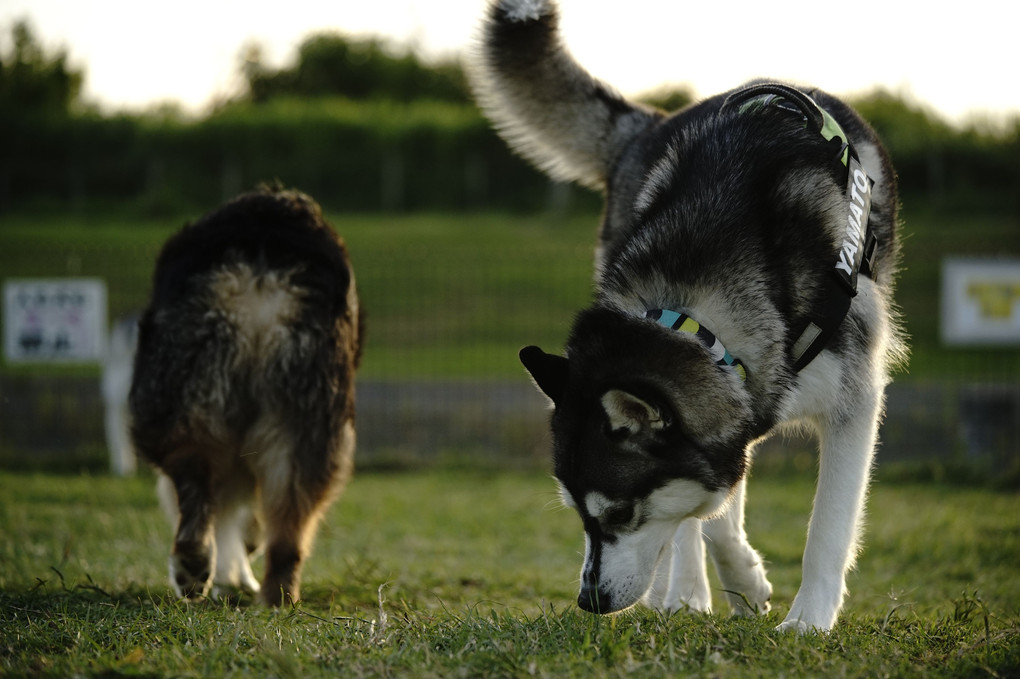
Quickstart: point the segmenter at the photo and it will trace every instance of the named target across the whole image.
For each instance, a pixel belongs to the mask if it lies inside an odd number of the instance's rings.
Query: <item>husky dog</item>
[[[895,175],[885,152],[871,129],[847,105],[820,91],[761,81],[702,101],[671,116],[627,101],[583,70],[562,46],[553,0],[491,1],[470,75],[480,104],[512,148],[554,177],[603,190],[607,196],[597,252],[595,302],[577,315],[562,358],[527,346],[519,356],[538,386],[553,402],[554,471],[565,503],[577,509],[587,541],[578,604],[587,611],[616,612],[641,601],[666,611],[712,609],[704,559],[707,546],[731,606],[737,614],[765,613],[770,609],[771,588],[761,557],[748,543],[743,526],[746,478],[755,444],[783,426],[808,426],[820,437],[820,476],[803,559],[803,580],[781,629],[828,630],[834,625],[846,593],[845,576],[856,554],[865,494],[889,372],[905,353],[891,297],[898,254]]]
[[[261,590],[248,558],[265,544],[266,570],[260,595],[271,606],[298,599],[302,563],[309,553],[319,518],[347,481],[352,471],[354,444],[354,379],[361,348],[359,303],[345,245],[325,221],[317,204],[298,192],[263,189],[242,195],[184,228],[165,244],[156,263],[151,300],[141,319],[130,399],[134,447],[160,471],[159,495],[177,529],[170,558],[170,580],[178,596],[194,598],[240,588],[253,594]]]

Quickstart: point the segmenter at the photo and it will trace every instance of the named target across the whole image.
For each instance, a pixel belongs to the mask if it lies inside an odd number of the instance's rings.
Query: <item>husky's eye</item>
[[[634,513],[634,505],[626,504],[608,509],[602,517],[603,522],[607,525],[614,526],[619,526],[627,524],[633,519]]]

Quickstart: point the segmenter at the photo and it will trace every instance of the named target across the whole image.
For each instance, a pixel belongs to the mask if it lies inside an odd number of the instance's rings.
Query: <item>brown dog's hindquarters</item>
[[[241,196],[185,228],[168,241],[157,260],[151,301],[141,319],[131,394],[132,434],[137,450],[161,472],[160,497],[176,527],[170,564],[171,579],[178,594],[190,598],[239,590],[260,594],[264,602],[275,605],[299,599],[301,568],[310,551],[319,518],[350,478],[354,451],[354,377],[360,354],[360,308],[346,249],[311,199],[297,192],[262,189]],[[251,570],[250,557],[264,548],[266,571],[261,586]]]

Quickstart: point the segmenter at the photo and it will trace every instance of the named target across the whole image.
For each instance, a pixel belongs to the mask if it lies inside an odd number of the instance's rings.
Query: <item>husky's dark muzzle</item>
[[[601,614],[605,614],[613,612],[612,601],[611,595],[600,589],[597,582],[597,578],[589,574],[582,576],[581,588],[578,598],[578,606],[583,610],[592,613]]]

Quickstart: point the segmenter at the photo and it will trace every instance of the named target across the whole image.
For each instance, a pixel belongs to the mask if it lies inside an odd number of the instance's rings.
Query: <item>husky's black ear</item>
[[[555,404],[559,401],[565,389],[568,378],[569,365],[567,358],[546,353],[537,346],[528,346],[521,349],[519,353],[519,358],[538,386]]]
[[[644,430],[660,430],[665,428],[669,423],[657,407],[630,393],[613,388],[602,395],[601,402],[608,418],[611,430],[616,431],[626,430],[629,434],[634,434]]]

